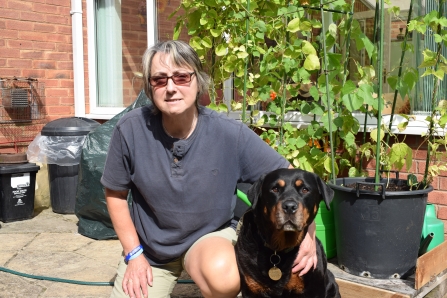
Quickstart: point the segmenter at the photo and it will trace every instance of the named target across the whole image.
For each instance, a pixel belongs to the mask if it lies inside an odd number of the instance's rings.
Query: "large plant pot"
[[[328,183],[335,193],[333,201],[338,265],[345,271],[351,274],[360,276],[385,279],[394,278],[404,278],[413,273],[417,261],[428,193],[433,190],[431,186],[423,190],[405,191],[382,191],[380,186],[378,192],[349,188],[342,185],[354,184],[360,185],[374,182],[374,178],[338,178],[336,184]],[[382,179],[381,183],[393,182],[397,184],[406,184],[406,180],[396,179]]]

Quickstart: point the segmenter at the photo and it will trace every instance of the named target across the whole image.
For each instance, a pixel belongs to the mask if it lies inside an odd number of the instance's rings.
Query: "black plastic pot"
[[[334,197],[333,202],[338,264],[345,271],[351,274],[366,277],[386,279],[397,278],[405,278],[414,272],[418,254],[428,193],[434,189],[430,186],[424,190],[402,191],[384,191],[381,185],[377,191],[368,191],[343,186],[353,184],[361,185],[374,182],[374,178],[338,178],[335,185],[329,182],[330,187],[334,190]],[[382,179],[381,184],[385,185],[390,182],[400,185],[406,184],[406,180],[396,179]]]

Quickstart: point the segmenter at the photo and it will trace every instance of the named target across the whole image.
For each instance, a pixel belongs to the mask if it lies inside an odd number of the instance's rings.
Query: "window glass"
[[[95,22],[97,85],[97,93],[96,108],[102,108],[111,107],[115,108],[126,107],[130,105],[136,98],[142,88],[141,73],[141,58],[147,46],[146,0],[128,0],[124,1],[116,0],[97,0],[96,5],[95,18]]]

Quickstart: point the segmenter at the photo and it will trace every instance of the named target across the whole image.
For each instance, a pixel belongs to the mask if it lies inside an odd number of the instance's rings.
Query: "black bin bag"
[[[128,112],[136,108],[151,104],[143,91],[141,91],[134,103],[123,111],[108,121],[96,128],[93,132],[89,133],[83,145],[78,177],[78,183],[76,195],[75,213],[79,220],[78,225],[78,231],[81,235],[98,240],[113,239],[117,238],[107,209],[105,197],[105,191],[100,181],[103,172],[109,145],[113,130],[119,119]],[[130,205],[131,199],[130,192],[129,193],[128,202]]]

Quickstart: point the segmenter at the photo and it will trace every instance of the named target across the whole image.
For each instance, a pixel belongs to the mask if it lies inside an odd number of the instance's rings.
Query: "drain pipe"
[[[74,108],[76,117],[85,117],[85,101],[84,78],[84,63],[83,42],[82,7],[82,0],[71,0],[71,9],[70,13],[72,18],[72,35],[73,57],[74,86]]]

